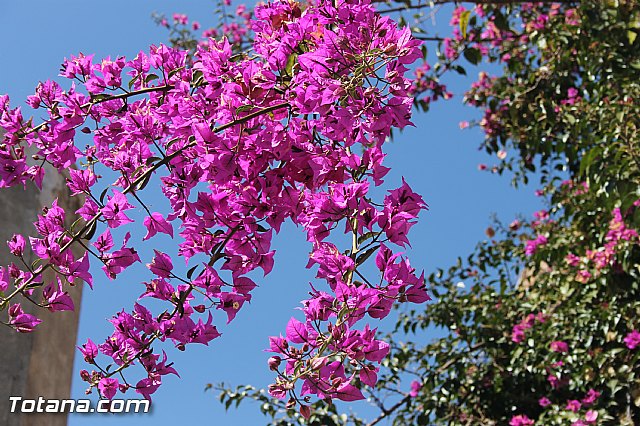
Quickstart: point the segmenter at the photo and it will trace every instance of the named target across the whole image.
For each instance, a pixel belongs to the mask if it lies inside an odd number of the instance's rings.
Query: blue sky
[[[429,204],[430,210],[424,213],[410,236],[413,248],[409,252],[413,265],[428,272],[438,267],[447,267],[459,256],[466,256],[483,236],[491,214],[496,212],[501,219],[509,221],[519,213],[529,215],[540,206],[532,191],[536,188],[511,189],[509,177],[500,177],[476,170],[478,163],[492,164],[498,161],[477,150],[482,135],[476,130],[459,130],[458,122],[475,118],[478,112],[461,106],[464,78],[450,85],[455,97],[449,101],[437,103],[428,114],[415,114],[415,128],[407,129],[388,145],[386,165],[393,168],[385,180],[387,190],[400,186],[402,176]],[[286,323],[308,291],[308,282],[313,280],[313,272],[305,269],[309,248],[302,231],[287,225],[274,240],[276,264],[272,274],[260,281],[251,305],[245,307],[231,326],[222,328],[224,335],[208,346],[191,346],[184,352],[167,350],[182,378],[168,377],[155,396],[151,414],[71,416],[69,425],[167,425],[179,422],[204,421],[211,424],[234,425],[255,425],[265,423],[256,404],[248,404],[227,414],[211,392],[203,392],[207,383],[249,383],[265,388],[273,378],[266,365],[268,354],[262,351],[267,345],[267,337],[284,331]],[[10,95],[14,106],[22,103],[40,81],[56,76],[63,58],[79,52],[96,54],[96,58],[123,55],[131,58],[139,51],[167,40],[167,32],[153,24],[151,12],[185,13],[207,27],[213,23],[214,2],[199,0],[186,1],[146,0],[98,2],[59,0],[54,2],[29,1],[0,2],[0,38],[2,45],[0,60],[0,93]],[[86,287],[82,303],[79,342],[104,339],[110,331],[109,316],[123,308],[129,310],[142,289],[134,273],[112,282],[107,281],[101,271],[96,271],[97,280],[93,291]],[[84,398],[85,386],[76,373],[87,365],[76,356],[72,398]],[[144,264],[150,261],[148,249],[140,252]],[[221,311],[214,319],[219,323],[227,322]],[[446,25],[448,18],[442,16],[439,25]],[[160,240],[163,245],[172,241]]]

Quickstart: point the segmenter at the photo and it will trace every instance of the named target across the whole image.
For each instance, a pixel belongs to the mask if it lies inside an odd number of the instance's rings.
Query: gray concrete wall
[[[10,413],[9,396],[20,396],[26,399],[35,399],[39,397],[60,399],[69,398],[77,332],[82,285],[77,285],[68,289],[74,301],[76,311],[51,313],[30,303],[25,299],[20,300],[24,310],[35,314],[44,321],[32,333],[22,334],[3,326],[0,330],[0,426],[66,426],[67,418],[66,414],[22,414]],[[5,243],[15,233],[26,235],[35,235],[34,221],[44,206],[48,206],[56,197],[61,206],[67,211],[73,212],[80,207],[78,199],[70,199],[63,177],[55,171],[48,170],[41,192],[33,185],[29,185],[26,191],[21,187],[0,189],[0,266],[20,261],[10,254]],[[45,282],[54,278],[49,270],[45,275]],[[68,226],[76,219],[67,217]],[[6,322],[7,311],[0,313]],[[82,251],[77,249],[76,255],[81,255]]]

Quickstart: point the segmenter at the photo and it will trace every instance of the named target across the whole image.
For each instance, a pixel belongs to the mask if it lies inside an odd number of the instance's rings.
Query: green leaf
[[[106,187],[102,192],[99,198],[100,202],[100,203],[104,203],[104,200],[107,193],[110,188],[111,187]]]
[[[87,240],[91,240],[95,234],[97,227],[97,221],[94,221],[87,230],[82,238]]]
[[[295,53],[294,53],[290,55],[289,54],[285,68],[285,74],[289,76],[293,76],[293,68],[297,62],[297,57],[299,56]]]
[[[159,79],[159,76],[155,74],[151,73],[152,74],[147,75],[144,80],[145,81],[145,85],[147,85],[151,82],[155,80]]]
[[[169,78],[173,77],[176,74],[185,68],[184,66],[173,69],[169,72],[168,77]]]
[[[153,174],[151,173],[147,173],[149,174],[146,174],[142,181],[136,186],[136,190],[141,191],[147,186],[150,181]]]
[[[462,36],[465,40],[467,37],[467,31],[471,12],[467,10],[466,10],[460,14],[459,22],[459,26],[461,31]]]
[[[482,55],[479,49],[473,48],[468,48],[464,50],[463,54],[466,60],[467,59],[471,64],[476,65],[481,61],[482,57]]]
[[[195,266],[189,269],[187,273],[187,277],[190,281],[196,269],[199,265],[195,265]]]
[[[128,86],[129,90],[132,90],[132,88],[135,82],[140,79],[141,74],[138,74],[128,82]]]
[[[376,246],[370,248],[363,253],[359,255],[358,256],[355,263],[358,266],[362,265],[370,256],[378,250],[380,246],[376,244]]]
[[[237,108],[236,108],[235,112],[236,114],[253,110],[255,107],[252,105],[243,105]]]
[[[509,31],[509,24],[507,18],[499,11],[495,11],[497,12],[493,15],[494,19],[494,23],[498,29],[502,30],[503,31]]]
[[[368,232],[358,237],[357,241],[359,245],[362,244],[369,239],[373,238],[377,233],[378,232],[370,231],[372,232]]]

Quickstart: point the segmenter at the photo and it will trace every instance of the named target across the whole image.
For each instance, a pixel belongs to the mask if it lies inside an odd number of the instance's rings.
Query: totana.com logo
[[[94,408],[92,401],[88,399],[46,399],[39,396],[37,400],[31,399],[24,399],[18,396],[10,396],[11,406],[10,412],[29,413],[133,413],[148,413],[150,409],[150,401],[145,399],[130,399],[126,400],[118,399],[109,400],[103,399],[97,401]]]

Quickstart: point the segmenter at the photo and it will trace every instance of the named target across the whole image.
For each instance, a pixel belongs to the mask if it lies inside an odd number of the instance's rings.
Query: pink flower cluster
[[[559,353],[567,353],[569,352],[569,348],[567,343],[563,341],[555,341],[551,342],[550,347],[551,351]]]
[[[512,330],[511,336],[511,340],[515,343],[520,343],[524,341],[525,335],[525,331],[532,328],[536,322],[543,323],[546,321],[545,315],[541,312],[537,314],[529,313],[522,321],[514,326]]]
[[[376,330],[359,323],[366,318],[385,318],[395,302],[423,303],[429,299],[425,280],[395,248],[408,245],[408,233],[426,204],[405,182],[374,203],[369,187],[380,185],[389,169],[383,165],[383,146],[393,128],[409,126],[412,101],[406,67],[421,57],[418,41],[387,17],[381,17],[367,1],[319,1],[302,10],[294,2],[276,1],[258,6],[251,24],[254,39],[252,56],[234,55],[228,39],[211,40],[191,58],[188,52],[157,45],[129,60],[122,57],[95,62],[92,56],[79,55],[64,61],[62,75],[74,82],[67,91],[51,80],[40,84],[28,104],[45,110],[49,117],[39,126],[23,118],[20,108],[10,108],[8,96],[0,96],[0,126],[8,131],[0,148],[0,188],[42,182],[45,162],[62,171],[80,163],[88,166],[69,171],[68,187],[72,195],[84,198],[84,205],[76,212],[83,220],[66,227],[68,213],[54,202],[36,221],[37,236],[28,240],[40,262],[21,270],[14,264],[0,270],[0,288],[12,291],[0,301],[9,314],[9,325],[22,332],[32,331],[41,320],[24,312],[14,298],[43,299],[43,306],[55,311],[73,309],[66,287],[82,280],[92,286],[89,257],[98,262],[109,279],[115,279],[143,259],[130,241],[131,231],[150,241],[162,234],[178,239],[178,254],[191,270],[183,277],[169,254],[157,249],[147,264],[149,275],[139,300],[130,312],[123,310],[110,319],[115,331],[100,345],[88,340],[80,349],[86,361],[98,369],[80,376],[107,399],[133,388],[148,399],[159,387],[165,375],[178,373],[154,345],[169,343],[182,350],[189,344],[206,344],[219,336],[212,313],[220,309],[231,322],[258,284],[248,275],[257,269],[268,275],[275,262],[270,240],[287,220],[303,228],[312,247],[308,267],[317,267],[317,278],[327,284],[304,302],[304,320],[290,319],[285,337],[271,337],[270,349],[277,353],[268,364],[279,376],[269,390],[276,397],[295,396],[296,383],[301,383],[301,394],[349,401],[363,397],[355,382],[375,385],[380,361],[388,354],[389,344],[376,338]],[[165,212],[153,211],[143,202],[143,190],[151,180],[159,187],[169,207]],[[144,371],[138,382],[120,381],[124,369],[136,364]],[[23,257],[27,239],[16,235],[9,244],[13,255]],[[341,229],[353,243],[341,250],[328,239]],[[369,258],[374,258],[379,279],[367,279],[360,269]],[[93,143],[81,151],[76,143],[82,132],[93,135]],[[70,247],[90,239],[85,254],[77,259]],[[54,270],[54,282],[41,281],[45,270]],[[134,210],[145,212],[141,227],[134,220]],[[143,305],[145,298],[155,299],[156,312]],[[100,171],[106,169],[116,179],[109,183]],[[29,146],[36,152],[35,162],[26,154]],[[99,366],[102,358],[109,360],[111,369]],[[178,15],[173,19],[184,24],[188,17]],[[125,236],[118,242],[112,231]]]
[[[590,389],[582,400],[573,399],[566,402],[565,410],[574,413],[579,413],[582,408],[592,406],[600,396],[600,392],[593,389]],[[596,423],[598,416],[598,411],[590,409],[584,413],[584,417],[572,422],[572,426],[585,426]]]
[[[589,410],[585,413],[584,420],[580,419],[576,420],[577,421],[572,422],[572,426],[586,426],[597,423],[596,422],[598,417],[598,412],[594,410]]]
[[[609,228],[605,238],[606,242],[604,246],[594,249],[587,249],[584,257],[580,257],[573,253],[569,253],[565,258],[566,263],[573,267],[583,267],[577,273],[576,280],[585,283],[595,274],[606,268],[613,266],[615,263],[615,257],[621,243],[625,242],[638,243],[638,234],[636,230],[628,228],[625,223],[619,208],[615,208],[612,212],[612,218],[609,222]],[[595,270],[591,271],[587,269],[591,264]]]
[[[633,330],[626,335],[624,339],[624,342],[628,349],[633,350],[637,347],[640,346],[640,334],[637,330]]]
[[[538,234],[535,239],[526,241],[524,251],[527,256],[530,256],[534,254],[540,246],[546,245],[548,241],[546,235]]]
[[[511,426],[529,426],[534,425],[534,421],[529,418],[528,416],[524,415],[516,415],[511,418],[509,424]]]
[[[440,83],[436,77],[432,77],[428,73],[431,69],[430,65],[425,62],[414,69],[414,77],[410,91],[411,94],[417,96],[421,94],[425,95],[419,99],[428,104],[442,98],[446,100],[452,98],[453,94],[448,90],[446,85]]]
[[[458,6],[453,9],[450,24],[453,28],[451,37],[446,37],[440,41],[441,54],[444,59],[444,67],[439,67],[430,75],[424,77],[425,81],[431,81],[442,74],[443,70],[454,69],[461,71],[457,64],[464,57],[475,65],[485,58],[490,62],[498,61],[503,62],[523,61],[536,53],[531,49],[521,48],[530,44],[530,38],[540,31],[548,28],[552,25],[561,26],[574,26],[579,24],[580,20],[576,9],[555,3],[545,4],[533,2],[518,2],[518,13],[509,13],[506,20],[503,14],[498,15],[491,13],[495,5],[487,4],[477,4],[473,10],[468,10],[463,6]],[[484,117],[479,123],[489,138],[497,137],[503,130],[503,116],[510,109],[504,102],[494,97],[493,80],[487,79],[485,72],[465,95],[465,101],[472,105],[489,105],[491,101],[497,101],[497,107],[486,108]],[[572,105],[580,99],[576,88],[571,88],[562,103]],[[417,87],[427,87],[418,82]]]
[[[560,185],[561,189],[565,190],[575,195],[580,195],[584,193],[589,190],[588,183],[583,181],[584,182],[577,182],[571,179],[567,179],[562,181]],[[576,191],[581,191],[582,188],[585,192],[573,192]]]
[[[202,39],[199,43],[204,46],[210,43],[210,38],[215,38],[224,35],[233,45],[242,46],[249,42],[251,25],[253,14],[243,3],[235,8],[235,14],[224,20],[221,26],[217,28],[208,28],[201,32]],[[225,2],[225,6],[230,6],[230,2]],[[199,24],[198,27],[193,27],[194,31],[200,28]]]

